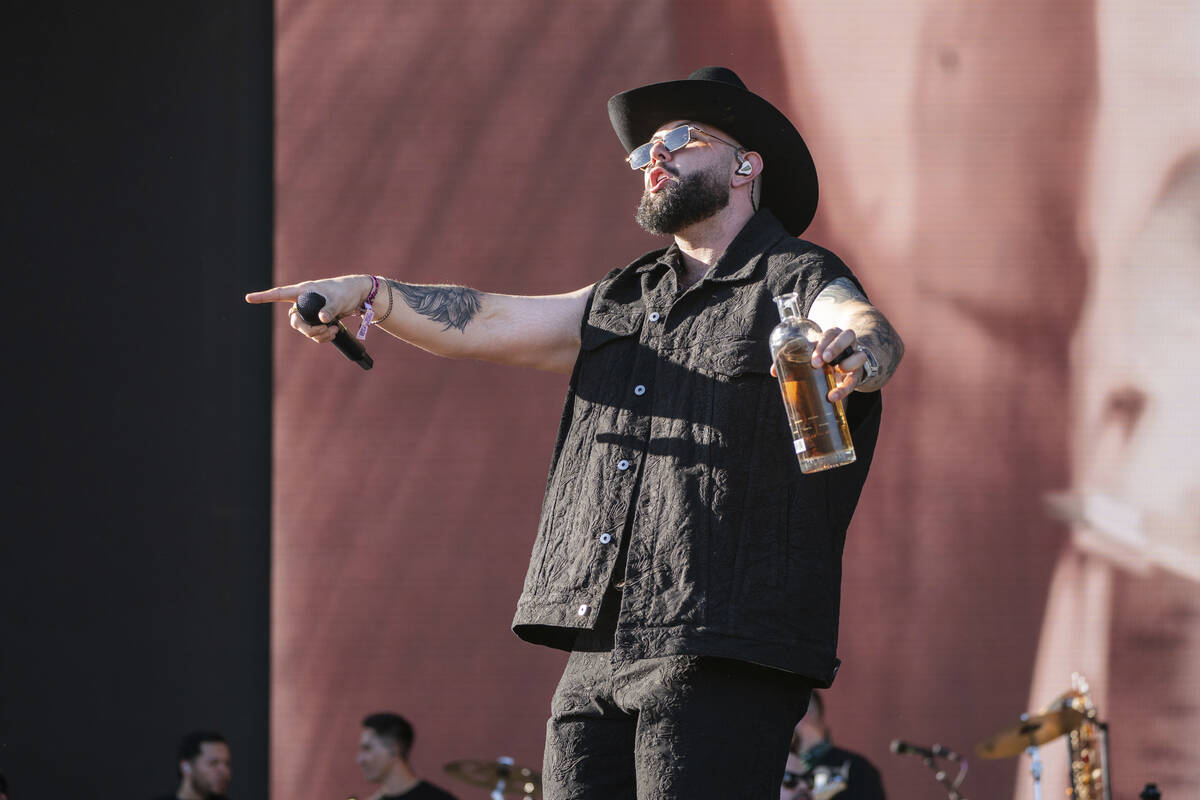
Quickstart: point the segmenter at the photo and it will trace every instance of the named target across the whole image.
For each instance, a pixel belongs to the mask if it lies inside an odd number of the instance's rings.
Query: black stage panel
[[[6,169],[3,303],[10,321],[5,338],[7,475],[0,552],[0,763],[14,799],[83,796],[146,798],[175,790],[175,741],[191,728],[217,728],[233,745],[235,798],[266,797],[268,775],[270,503],[270,316],[242,302],[244,291],[270,283],[272,240],[272,6],[268,1],[91,4],[39,1],[18,4],[5,23]]]

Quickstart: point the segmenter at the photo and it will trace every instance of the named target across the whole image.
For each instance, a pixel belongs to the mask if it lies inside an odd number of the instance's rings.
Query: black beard
[[[717,169],[690,175],[670,182],[657,193],[644,192],[635,216],[637,223],[649,233],[659,235],[672,235],[694,224],[708,219],[727,206],[730,198],[730,188]]]

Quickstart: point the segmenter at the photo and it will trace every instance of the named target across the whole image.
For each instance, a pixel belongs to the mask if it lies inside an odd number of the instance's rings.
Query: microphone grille
[[[310,325],[318,325],[323,324],[318,315],[321,309],[325,306],[326,300],[322,295],[316,292],[307,292],[299,296],[296,302],[298,312],[303,319]]]

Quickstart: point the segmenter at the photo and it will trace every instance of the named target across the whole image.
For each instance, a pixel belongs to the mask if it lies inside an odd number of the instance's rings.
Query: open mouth
[[[672,175],[664,168],[659,166],[650,170],[646,179],[646,190],[650,193],[656,193],[665,187],[668,182],[672,179]]]

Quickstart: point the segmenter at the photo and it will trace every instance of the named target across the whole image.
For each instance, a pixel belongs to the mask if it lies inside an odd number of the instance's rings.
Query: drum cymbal
[[[1032,745],[1042,745],[1074,730],[1085,720],[1085,714],[1067,704],[1056,709],[1033,715],[1024,715],[1017,724],[1000,731],[975,746],[975,754],[982,758],[993,759],[1005,758],[1019,755]]]
[[[541,798],[541,782],[540,773],[532,769],[514,764],[512,758],[502,757],[491,761],[464,759],[448,763],[443,767],[446,773],[470,784],[494,790],[503,782],[502,793],[526,797]]]

